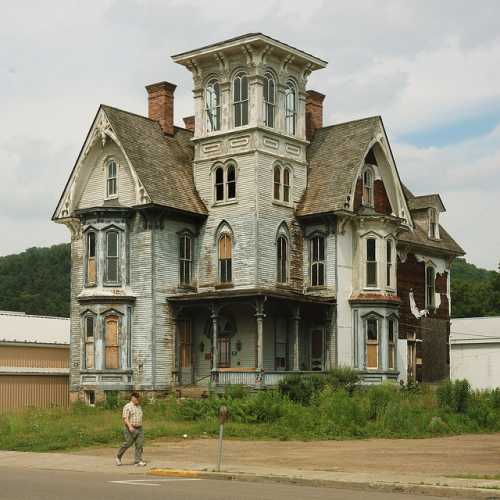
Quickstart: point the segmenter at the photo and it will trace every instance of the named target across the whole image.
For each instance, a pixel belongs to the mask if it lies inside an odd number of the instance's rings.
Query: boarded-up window
[[[379,341],[378,322],[375,318],[371,318],[366,320],[366,335],[367,357],[367,368],[372,369],[378,368],[379,350]]]
[[[218,244],[219,272],[219,279],[220,283],[230,283],[232,280],[232,243],[231,236],[226,233],[220,236]]]
[[[87,285],[96,285],[96,232],[89,232],[87,235],[87,280]]]
[[[184,320],[179,320],[177,323],[177,331],[178,331],[180,366],[182,368],[191,368],[192,344],[192,334],[191,321],[187,319]]]
[[[396,334],[395,321],[392,319],[388,319],[388,356],[389,354],[388,367],[390,369],[395,369],[396,365]]]
[[[277,241],[277,283],[286,283],[288,280],[288,242],[286,237],[280,236]]]
[[[377,287],[377,267],[376,244],[376,240],[373,238],[368,238],[366,241],[366,287]]]
[[[120,367],[119,358],[119,318],[116,316],[107,316],[105,320],[105,369],[117,369]]]
[[[119,236],[118,232],[114,231],[108,231],[106,234],[106,281],[110,283],[117,283],[119,280]]]
[[[180,285],[190,285],[192,281],[192,238],[188,235],[183,235],[180,239],[179,258]]]
[[[311,286],[323,286],[325,283],[325,246],[324,237],[320,236],[314,236],[310,241],[310,246]]]
[[[85,352],[84,355],[84,367],[87,369],[94,369],[94,348],[95,344],[94,340],[95,336],[95,318],[89,315],[85,318],[84,347]]]

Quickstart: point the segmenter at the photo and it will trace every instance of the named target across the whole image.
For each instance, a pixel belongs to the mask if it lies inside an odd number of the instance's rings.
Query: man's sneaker
[[[122,464],[121,458],[120,457],[116,457],[115,459],[116,463],[117,466],[121,466]]]
[[[148,464],[144,461],[142,460],[140,461],[135,463],[135,466],[139,467],[143,467],[147,465]]]

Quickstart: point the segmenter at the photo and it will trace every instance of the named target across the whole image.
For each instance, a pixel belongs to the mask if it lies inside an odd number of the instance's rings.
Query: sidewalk
[[[500,480],[460,478],[456,476],[486,476],[500,474],[500,434],[488,435],[472,435],[444,438],[413,440],[383,440],[307,442],[225,441],[223,474],[214,473],[217,449],[217,442],[211,439],[168,441],[158,441],[146,444],[146,457],[149,462],[149,473],[161,475],[192,475],[194,471],[200,477],[253,481],[283,481],[310,485],[361,489],[372,488],[401,492],[405,491],[451,497],[500,499]],[[132,474],[144,474],[146,470],[130,466],[116,467],[113,462],[115,449],[100,448],[68,453],[30,453],[0,452],[0,467],[13,467],[94,472]],[[131,460],[133,456],[129,455],[125,458]]]

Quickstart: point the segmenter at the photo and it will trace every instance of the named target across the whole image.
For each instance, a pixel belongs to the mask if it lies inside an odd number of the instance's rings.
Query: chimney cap
[[[158,92],[159,91],[163,90],[170,91],[172,94],[178,86],[170,82],[164,81],[161,82],[159,82],[147,85],[145,87],[148,93]]]
[[[315,90],[310,89],[312,90],[306,90],[307,97],[312,99],[316,101],[323,102],[326,96],[323,94]]]

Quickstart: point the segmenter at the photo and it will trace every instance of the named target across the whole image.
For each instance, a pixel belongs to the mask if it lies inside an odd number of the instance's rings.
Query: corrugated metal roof
[[[70,340],[70,321],[68,318],[28,315],[24,313],[4,311],[0,311],[0,342],[16,342],[46,344],[69,344]]]
[[[451,319],[450,336],[450,344],[471,343],[483,343],[500,342],[500,316],[494,317],[459,318]]]

